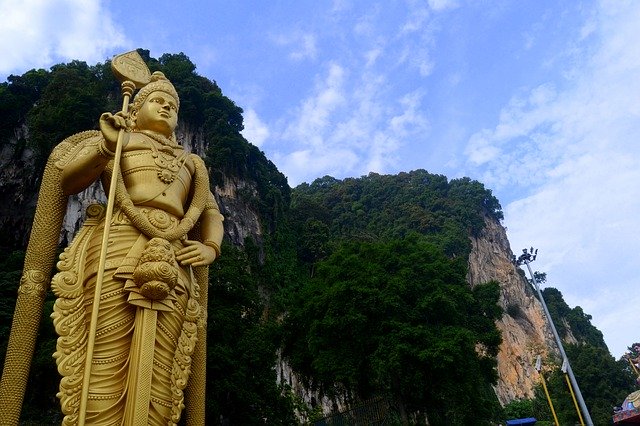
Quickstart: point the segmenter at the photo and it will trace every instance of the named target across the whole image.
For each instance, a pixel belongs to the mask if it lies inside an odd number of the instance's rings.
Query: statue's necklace
[[[152,154],[155,163],[159,169],[157,174],[159,179],[164,183],[169,184],[173,182],[182,168],[188,156],[185,150],[177,157],[174,150],[180,146],[168,138],[156,133],[147,131],[142,131],[142,133],[158,143],[149,142],[152,149]]]
[[[207,201],[210,195],[208,175],[208,172],[202,160],[194,161],[193,186],[192,184],[193,197],[187,211],[181,219],[175,228],[167,229],[159,229],[153,225],[142,209],[134,204],[124,182],[122,175],[122,169],[119,169],[120,173],[116,182],[116,203],[131,221],[137,229],[151,238],[156,237],[160,237],[170,241],[174,241],[183,237],[192,230],[201,214],[205,209]],[[113,172],[112,161],[105,169],[108,180]]]

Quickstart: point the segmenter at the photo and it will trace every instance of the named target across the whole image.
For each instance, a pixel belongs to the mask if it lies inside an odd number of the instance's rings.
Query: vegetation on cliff
[[[390,176],[377,174],[341,180],[327,176],[292,189],[273,163],[242,137],[242,109],[225,96],[215,82],[197,74],[195,65],[183,54],[166,54],[155,60],[144,50],[139,51],[152,71],[161,70],[172,80],[181,96],[180,125],[201,132],[207,144],[205,157],[214,186],[222,187],[230,181],[243,181],[247,190],[235,195],[260,217],[261,238],[248,238],[239,245],[223,244],[223,256],[211,268],[208,334],[207,418],[238,424],[294,424],[294,414],[317,415],[317,401],[309,405],[291,391],[290,383],[277,381],[275,367],[280,352],[311,390],[343,395],[351,405],[372,397],[386,400],[399,421],[421,422],[428,418],[431,424],[489,424],[505,418],[491,387],[496,381],[495,358],[501,338],[494,321],[503,314],[498,305],[499,283],[489,282],[470,288],[465,281],[471,236],[480,236],[486,220],[501,220],[503,215],[498,200],[481,183],[465,178],[452,180],[421,170]],[[44,161],[53,146],[71,133],[97,127],[97,119],[102,111],[119,109],[119,88],[106,63],[92,66],[75,61],[45,70],[33,70],[0,84],[0,149],[5,159],[26,164],[24,175],[0,176],[0,246],[4,253],[0,259],[0,351],[3,357],[21,269],[21,259],[26,239],[19,230],[28,230]],[[25,419],[57,419],[57,375],[51,355],[55,341],[49,318],[45,316],[31,379],[23,414]],[[569,349],[577,376],[605,369],[613,381],[619,375],[610,362],[599,363],[607,347],[580,308],[569,309],[550,293],[550,309],[567,319],[570,330],[590,350]],[[605,383],[589,394],[588,404],[604,397],[602,405],[618,394],[604,392]],[[9,218],[8,206],[21,213],[20,224]],[[593,385],[604,377],[594,372]]]

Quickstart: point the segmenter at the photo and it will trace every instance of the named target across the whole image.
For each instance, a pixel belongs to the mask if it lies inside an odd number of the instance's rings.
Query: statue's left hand
[[[176,252],[176,258],[179,263],[184,266],[190,265],[193,266],[205,266],[211,264],[216,258],[216,253],[214,249],[198,241],[192,240],[184,240],[185,247]]]

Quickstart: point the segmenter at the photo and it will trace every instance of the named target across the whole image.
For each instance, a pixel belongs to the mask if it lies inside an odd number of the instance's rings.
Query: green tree
[[[584,344],[580,345],[566,345],[565,349],[575,374],[585,401],[590,411],[594,423],[599,424],[610,422],[613,406],[619,406],[627,395],[635,389],[634,376],[626,372],[624,363],[617,362],[605,347]]]
[[[32,133],[28,143],[34,148],[43,165],[52,148],[66,137],[83,130],[93,129],[97,127],[97,119],[102,112],[114,109],[115,96],[108,97],[109,88],[113,87],[113,80],[108,81],[104,80],[104,67],[100,65],[90,67],[84,62],[74,61],[70,63],[52,67],[51,78],[43,91],[38,101],[28,113],[27,122]]]
[[[625,362],[616,361],[606,348],[583,343],[584,344],[565,344],[564,347],[584,400],[594,424],[598,425],[610,424],[614,406],[619,406],[627,395],[634,390],[634,376],[626,369]],[[558,367],[547,376],[547,384],[560,424],[572,424],[579,421],[578,415],[567,382],[566,374]],[[539,406],[546,404],[545,396],[540,389],[537,397]]]
[[[21,76],[10,75],[7,79],[7,83],[0,83],[0,119],[0,146],[3,146],[15,133],[20,126],[25,123],[27,114],[34,104],[40,97],[44,89],[48,84],[50,79],[50,75],[47,71],[34,69]]]
[[[265,304],[260,292],[260,283],[252,269],[258,267],[257,259],[249,257],[246,252],[225,244],[223,248],[224,255],[211,267],[211,280],[208,312],[207,397],[207,418],[213,422],[222,419],[233,424],[261,424],[266,420],[268,424],[281,424],[286,425],[295,423],[291,398],[284,388],[277,384],[274,367],[276,359],[279,325],[265,314]]]
[[[532,399],[516,399],[505,405],[504,410],[504,417],[506,420],[513,419],[517,419],[534,417],[534,403]]]
[[[570,331],[579,342],[586,343],[592,346],[601,348],[607,351],[607,347],[602,334],[599,330],[592,325],[590,321],[592,317],[584,312],[580,306],[571,309],[564,300],[561,292],[555,288],[551,287],[546,287],[542,292],[550,314],[553,320],[559,334],[563,338],[567,338],[567,333]]]
[[[410,412],[426,413],[431,424],[461,424],[467,421],[488,422],[496,413],[495,397],[484,386],[496,380],[494,355],[501,340],[493,322],[502,313],[496,305],[498,296],[496,283],[478,286],[476,292],[470,289],[465,280],[466,268],[461,259],[449,259],[434,245],[415,234],[404,239],[385,242],[359,242],[345,243],[318,266],[317,274],[301,291],[291,307],[286,326],[285,352],[295,369],[307,375],[309,382],[328,392],[345,389],[357,398],[366,398],[376,394],[390,394],[405,421]]]

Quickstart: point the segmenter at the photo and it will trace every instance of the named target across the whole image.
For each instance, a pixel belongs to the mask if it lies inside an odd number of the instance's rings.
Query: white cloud
[[[407,19],[401,28],[400,33],[403,34],[418,32],[424,28],[427,22],[430,15],[428,8],[425,7],[419,3],[412,5],[410,9]]]
[[[379,26],[378,20],[380,19],[381,9],[380,4],[376,3],[371,6],[366,13],[361,16],[356,20],[353,30],[356,35],[367,37],[373,37],[378,31]]]
[[[270,131],[268,127],[258,116],[254,109],[249,109],[244,111],[243,117],[244,119],[244,128],[241,133],[249,142],[256,146],[261,147],[270,135]]]
[[[422,110],[422,92],[418,90],[406,94],[399,99],[388,101],[388,81],[384,76],[366,72],[359,74],[347,73],[343,66],[333,63],[327,67],[326,74],[317,84],[313,93],[296,109],[282,132],[273,138],[281,140],[282,144],[296,147],[292,153],[276,155],[276,162],[293,184],[311,180],[316,177],[328,174],[337,177],[360,175],[370,172],[387,172],[397,165],[397,150],[410,139],[427,132],[430,125]]]
[[[371,49],[364,53],[364,56],[366,60],[366,64],[364,65],[368,68],[374,66],[378,58],[382,55],[383,51],[383,49],[382,48],[378,46]]]
[[[312,145],[319,146],[322,142],[320,138],[330,124],[330,118],[333,113],[345,103],[344,86],[345,72],[344,68],[334,63],[329,66],[328,74],[326,78],[317,84],[314,94],[310,97],[303,101],[301,108],[295,120],[287,129],[284,136],[286,138],[292,138],[300,140],[308,140]]]
[[[535,269],[548,272],[549,285],[560,288],[570,306],[582,306],[585,311],[593,316],[593,322],[604,334],[610,349],[619,357],[627,345],[640,339],[623,326],[627,323],[635,323],[640,319],[631,301],[638,299],[637,291],[640,281],[636,271],[640,260],[640,252],[635,230],[640,225],[637,217],[640,210],[640,190],[635,183],[640,180],[640,171],[637,167],[639,158],[632,159],[623,154],[588,155],[576,160],[568,174],[560,179],[551,179],[529,196],[506,206],[505,214],[511,246],[516,250],[532,244],[541,249]],[[622,321],[621,312],[629,314],[624,321],[615,322],[614,318]]]
[[[108,12],[99,1],[71,0],[0,0],[0,13],[3,23],[0,27],[0,74],[21,73],[31,68],[48,67],[52,62],[76,59],[84,60],[91,63],[105,60],[110,49],[125,45],[125,38],[121,30],[113,23]]]
[[[277,45],[289,48],[289,56],[292,60],[299,61],[307,59],[314,60],[318,56],[317,37],[314,33],[296,30],[286,34],[279,34],[272,36],[273,42]]]
[[[468,156],[468,160],[475,166],[479,166],[491,161],[499,157],[501,150],[491,143],[489,133],[486,129],[477,133],[472,136],[465,150],[465,154]]]
[[[434,46],[434,35],[440,30],[434,20],[430,19],[431,15],[427,6],[420,2],[409,2],[408,7],[407,16],[404,22],[400,27],[395,37],[396,42],[399,44],[398,50],[399,54],[398,58],[398,62],[401,67],[407,64],[417,71],[423,77],[428,77],[433,71],[435,65],[431,55],[431,51]]]
[[[441,11],[449,9],[453,9],[459,7],[459,2],[456,0],[428,0],[429,7],[435,11]]]
[[[347,2],[334,3],[334,9],[328,12],[328,17],[315,17],[314,22],[326,19],[325,25],[314,32],[313,43],[303,41],[305,32],[298,28],[280,31],[271,41],[294,51],[301,45],[316,45],[313,55],[295,55],[299,59],[327,55],[319,72],[315,70],[316,85],[286,115],[268,123],[271,132],[268,144],[268,152],[293,185],[327,174],[337,177],[358,176],[372,171],[388,173],[397,171],[400,161],[399,154],[402,148],[426,138],[431,129],[426,115],[423,98],[427,90],[420,84],[409,83],[409,78],[430,76],[435,66],[431,53],[434,46],[434,34],[440,29],[433,25],[428,5],[421,1],[411,1],[390,5],[375,3],[363,8]]]
[[[331,152],[322,154],[320,151],[310,149],[295,151],[285,155],[275,155],[277,163],[282,165],[280,168],[288,178],[291,185],[295,185],[309,179],[326,175],[339,176],[344,168],[350,169],[356,166],[359,161],[358,155],[349,149],[345,148],[334,147]]]
[[[637,309],[628,309],[629,303],[637,303],[636,290],[640,281],[636,268],[640,261],[640,245],[635,232],[640,226],[640,146],[636,143],[640,134],[640,107],[637,100],[640,87],[640,4],[612,2],[600,7],[596,18],[590,17],[588,33],[598,41],[597,48],[577,64],[567,63],[569,80],[557,87],[545,84],[517,96],[503,109],[496,127],[478,132],[470,138],[466,151],[469,167],[482,175],[489,187],[520,192],[524,196],[505,206],[505,217],[511,243],[517,253],[521,247],[533,245],[541,250],[536,267],[548,273],[551,285],[561,290],[570,306],[581,305],[593,318],[594,324],[602,331],[614,355],[620,356],[628,344],[640,339],[637,332],[631,332],[620,322],[624,311],[626,324],[636,324],[640,319]],[[576,44],[584,39],[584,32],[577,35]]]

